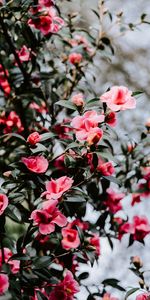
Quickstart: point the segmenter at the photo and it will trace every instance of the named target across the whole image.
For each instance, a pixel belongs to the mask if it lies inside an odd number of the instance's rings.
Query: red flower
[[[4,194],[0,194],[0,214],[1,216],[8,205],[8,197],[5,195]]]
[[[18,260],[10,260],[10,258],[11,258],[13,254],[11,250],[8,248],[3,248],[4,254],[5,263],[8,263],[10,266],[12,273],[16,274],[19,271],[20,267],[20,261]],[[0,248],[0,267],[2,267],[2,251]]]
[[[34,221],[34,225],[38,225],[39,229],[39,232],[44,235],[49,234],[55,231],[55,224],[56,224],[61,227],[65,226],[67,224],[67,220],[66,218],[59,210],[56,206],[58,202],[57,200],[49,200],[48,202],[43,205],[43,209],[38,210],[34,210],[31,215],[31,219]]]
[[[74,229],[70,229],[66,227],[62,229],[62,234],[63,238],[61,242],[63,248],[67,250],[74,248],[74,249],[78,247],[80,245],[80,241],[78,233],[78,231]]]
[[[116,124],[117,123],[116,114],[115,112],[110,112],[106,115],[105,120],[105,122],[111,126],[114,127]]]
[[[145,217],[134,216],[133,221],[133,229],[134,227],[133,239],[139,241],[143,240],[146,235],[150,233],[150,225],[147,218]]]
[[[48,167],[48,160],[42,156],[32,156],[27,158],[23,157],[22,156],[21,160],[26,166],[29,170],[35,173],[45,173],[47,171]]]
[[[133,207],[136,203],[140,203],[141,201],[141,197],[140,199],[141,194],[137,194],[139,193],[135,194],[132,194],[132,200],[131,204]]]
[[[52,180],[46,183],[46,190],[43,194],[42,192],[42,196],[45,196],[46,194],[46,199],[50,200],[51,199],[59,199],[63,194],[65,192],[70,189],[73,183],[73,180],[70,178],[66,176],[63,176],[55,180],[52,179]]]
[[[83,59],[82,54],[78,53],[71,53],[68,58],[70,63],[74,65],[79,64],[81,63],[82,59]]]
[[[100,157],[98,160],[98,165],[96,169],[104,176],[112,176],[110,175],[114,174],[115,170],[113,166],[112,162],[104,162]]]
[[[7,78],[9,74],[7,68],[5,71],[2,66],[1,64],[0,66],[0,85],[2,89],[4,92],[5,96],[8,96],[10,94],[11,90],[9,83],[7,79]]]
[[[89,240],[90,245],[94,247],[95,249],[96,255],[99,256],[100,254],[100,239],[98,235],[96,234],[94,234],[93,237],[90,237]]]
[[[9,280],[7,275],[2,273],[0,275],[0,295],[5,293],[8,289],[9,285]]]
[[[37,144],[35,143],[38,143],[41,139],[40,134],[38,132],[34,132],[32,133],[28,136],[27,141],[29,144],[33,146]]]
[[[74,300],[74,295],[79,292],[79,284],[75,281],[71,272],[69,271],[68,270],[62,282],[58,283],[54,289],[50,294],[49,296],[49,300],[59,300],[57,299],[64,300]]]
[[[111,213],[113,213],[113,214],[122,209],[122,206],[120,202],[125,196],[125,194],[121,193],[117,193],[112,189],[111,188],[107,189],[106,201],[105,199],[104,203],[107,206]]]

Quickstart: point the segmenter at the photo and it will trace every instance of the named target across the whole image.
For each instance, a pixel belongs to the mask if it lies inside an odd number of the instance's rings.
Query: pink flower
[[[9,285],[9,279],[7,275],[2,273],[0,273],[0,294],[4,294],[8,289]]]
[[[50,33],[56,33],[64,26],[64,22],[63,19],[62,19],[56,15],[56,10],[52,7],[50,7],[44,11],[44,15],[41,15],[36,18],[28,20],[28,24],[32,27],[33,27],[39,30],[44,34],[42,35],[46,35]],[[41,12],[42,8],[42,5],[40,8],[40,6],[37,8],[38,12]],[[32,12],[34,13],[34,9]],[[36,10],[35,12],[37,12]],[[46,6],[45,7],[46,9]]]
[[[23,62],[29,61],[31,59],[30,54],[31,49],[29,47],[29,49],[25,46],[27,45],[23,45],[21,49],[18,51],[17,51],[20,61]]]
[[[35,143],[38,143],[41,139],[40,134],[38,132],[34,132],[32,133],[28,136],[27,141],[29,144],[33,146],[37,144]]]
[[[20,268],[20,261],[18,260],[10,260],[10,259],[13,255],[12,251],[8,248],[4,248],[3,251],[4,251],[4,255],[5,263],[8,263],[10,266],[12,273],[16,274],[16,272],[17,274]],[[2,267],[2,252],[0,248],[0,267]]]
[[[134,229],[132,224],[127,222],[123,224],[119,224],[122,226],[119,226],[119,231],[118,229],[119,234],[118,239],[121,240],[123,235],[127,233],[133,234],[134,233]]]
[[[1,216],[8,205],[8,197],[5,195],[4,194],[0,194],[0,214]]]
[[[120,202],[125,196],[125,194],[121,193],[116,193],[112,188],[108,188],[110,189],[107,189],[106,200],[105,199],[104,203],[108,208],[111,213],[113,213],[113,214],[122,209],[122,206]]]
[[[83,231],[88,229],[89,227],[89,223],[86,221],[81,221],[80,219],[76,219],[74,220],[67,225],[67,228],[72,229],[73,228],[74,229],[75,227],[75,230],[77,225],[82,231],[83,229]]]
[[[42,192],[42,196],[45,196],[46,194],[46,199],[50,200],[53,199],[59,199],[63,194],[65,192],[70,189],[73,183],[73,180],[70,178],[66,176],[63,176],[55,180],[52,179],[52,180],[46,183],[46,190],[43,194]]]
[[[150,293],[146,292],[141,294],[140,294],[136,296],[136,300],[148,300],[150,296]]]
[[[139,241],[143,240],[146,235],[150,233],[150,225],[147,218],[144,216],[142,217],[138,216],[134,216],[133,219],[133,229],[134,227],[133,239]]]
[[[114,174],[115,170],[111,162],[104,162],[100,157],[98,160],[98,165],[96,169],[104,176],[110,176]]]
[[[66,227],[62,229],[62,234],[63,238],[61,242],[62,246],[65,250],[69,250],[73,248],[73,249],[77,248],[80,244],[80,240],[79,238],[78,231],[74,229],[70,229]]]
[[[26,166],[29,170],[35,173],[45,173],[47,171],[48,167],[48,160],[42,156],[31,156],[27,158],[23,157],[22,156],[21,160]]]
[[[96,234],[94,234],[93,237],[90,237],[89,240],[90,245],[94,247],[95,249],[96,255],[99,256],[100,254],[100,239],[98,235]]]
[[[82,59],[83,59],[82,54],[78,53],[74,53],[76,52],[72,53],[71,53],[68,58],[70,63],[74,65],[77,65],[81,63]]]
[[[115,112],[110,112],[106,115],[105,120],[105,122],[112,127],[114,127],[116,124],[117,123],[116,114]]]
[[[38,225],[39,229],[39,232],[44,235],[49,234],[55,231],[55,224],[56,224],[61,227],[65,226],[67,224],[67,220],[66,218],[59,210],[56,206],[58,203],[58,201],[56,200],[49,200],[48,202],[43,205],[43,209],[38,210],[34,210],[31,214],[30,220],[31,218],[34,222],[34,225]]]
[[[90,144],[98,142],[102,137],[103,135],[103,131],[98,126],[98,124],[104,121],[104,116],[102,115],[97,115],[97,112],[95,111],[88,111],[82,116],[78,116],[74,117],[71,123],[71,126],[75,129],[76,133],[76,136],[77,140],[82,141],[86,141]]]
[[[15,129],[16,129],[18,133],[22,132],[24,129],[21,122],[20,118],[16,113],[15,111],[11,111],[5,121],[6,127],[4,131],[6,133],[12,132],[14,128]]]
[[[49,300],[59,300],[57,299],[66,300],[74,300],[74,295],[79,292],[79,284],[75,281],[71,272],[69,271],[67,271],[65,276],[62,282],[58,283],[54,289],[50,294],[49,296]]]
[[[103,94],[100,98],[101,101],[106,103],[109,108],[113,111],[117,111],[121,110],[132,109],[136,107],[136,101],[134,97],[132,97],[132,92],[127,89],[126,87],[122,86],[113,86],[109,91]]]
[[[54,4],[54,1],[52,0],[40,0],[38,1],[39,5],[43,6],[50,7]]]
[[[109,293],[105,293],[102,299],[103,300],[119,300],[119,298],[111,296],[111,294]]]
[[[75,94],[72,98],[71,100],[73,104],[75,104],[76,106],[80,106],[79,107],[84,105],[85,104],[84,99],[84,97],[82,93],[77,93],[79,94]]]

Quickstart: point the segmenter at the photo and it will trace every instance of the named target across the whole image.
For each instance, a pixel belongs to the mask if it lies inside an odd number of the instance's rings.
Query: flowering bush
[[[107,286],[111,286],[125,293],[125,288],[120,285],[118,280],[114,278],[105,280],[97,286],[94,292],[82,282],[90,275],[86,272],[81,272],[80,264],[88,264],[92,266],[102,253],[101,248],[101,237],[107,239],[112,249],[115,238],[122,240],[126,233],[129,237],[129,246],[136,242],[144,243],[144,239],[150,232],[150,223],[146,216],[135,215],[132,220],[128,220],[128,212],[125,210],[122,218],[123,205],[127,197],[131,198],[131,208],[150,195],[150,170],[147,152],[150,127],[148,123],[137,142],[122,142],[115,130],[117,120],[126,110],[136,109],[137,97],[141,92],[131,91],[129,87],[119,86],[110,86],[107,90],[102,87],[102,93],[98,95],[90,85],[87,78],[98,57],[106,48],[109,54],[114,55],[113,44],[101,29],[101,17],[109,17],[113,23],[112,15],[105,7],[104,1],[99,1],[98,7],[93,12],[99,21],[99,28],[94,31],[79,27],[78,20],[76,14],[61,13],[62,3],[51,0],[0,1],[0,37],[2,42],[0,46],[0,85],[1,93],[0,122],[0,153],[1,175],[0,212],[0,294],[9,294],[11,299],[20,300],[74,300],[83,285],[88,291],[88,300],[100,299],[107,300],[119,300],[107,291]],[[143,293],[137,296],[136,300],[149,300],[149,292],[144,282],[139,259],[132,259],[133,270],[143,281]],[[87,219],[87,212],[90,204],[99,217],[95,220],[91,214],[91,219]],[[126,298],[139,289],[137,288],[127,291]],[[16,233],[12,232],[14,222],[17,227]]]

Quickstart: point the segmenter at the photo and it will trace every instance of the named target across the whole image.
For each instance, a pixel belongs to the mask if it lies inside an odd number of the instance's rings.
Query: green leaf
[[[63,201],[67,202],[78,203],[86,202],[87,201],[83,198],[79,197],[69,197]]]
[[[67,100],[61,100],[59,101],[54,104],[59,105],[60,105],[60,106],[74,110],[76,110],[76,106],[74,104]]]
[[[102,176],[103,178],[118,185],[121,186],[122,185],[120,181],[120,179],[119,181],[116,177],[112,176]]]
[[[39,291],[36,292],[37,296],[37,299],[40,300],[47,300],[47,298]]]
[[[55,137],[57,135],[51,132],[49,132],[47,133],[41,134],[40,137],[40,142],[46,141]]]
[[[136,91],[132,93],[132,96],[136,96],[140,95],[144,93],[143,91]]]
[[[89,277],[89,273],[88,272],[84,272],[82,273],[78,276],[79,281],[80,280],[84,280],[88,278]]]
[[[127,300],[128,297],[140,289],[138,288],[133,288],[127,292],[125,296],[125,300]]]
[[[14,137],[23,141],[26,143],[26,141],[23,136],[20,135],[15,133],[7,133],[9,134],[2,135],[0,138],[1,139],[5,138],[6,137],[10,137],[10,138]]]
[[[73,148],[79,148],[79,144],[75,142],[72,142],[74,143],[70,143],[66,148],[65,151],[66,151]]]
[[[112,278],[110,278],[105,280],[101,283],[105,286],[111,286],[121,291],[125,291],[125,289],[119,285],[118,284],[120,281],[116,279]]]
[[[46,256],[42,256],[42,257],[34,259],[33,262],[34,266],[38,269],[40,269],[48,267],[50,265],[51,261],[50,257]]]

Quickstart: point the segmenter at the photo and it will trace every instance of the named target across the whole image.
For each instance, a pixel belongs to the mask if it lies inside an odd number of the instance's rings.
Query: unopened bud
[[[131,258],[131,260],[134,266],[139,269],[143,266],[143,263],[139,256],[135,256]]]

